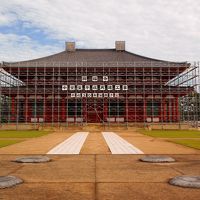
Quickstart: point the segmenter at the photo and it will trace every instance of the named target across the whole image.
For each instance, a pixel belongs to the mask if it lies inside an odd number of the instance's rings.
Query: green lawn
[[[200,138],[200,131],[181,130],[154,130],[150,131],[146,130],[141,130],[140,132],[146,135],[154,137],[163,138]]]
[[[186,139],[182,139],[178,140],[169,140],[174,143],[179,144],[190,147],[197,149],[199,149],[200,151],[200,140],[196,140]]]
[[[33,130],[27,131],[20,130],[18,131],[13,130],[9,131],[0,131],[0,138],[31,138],[38,137],[51,133],[48,131],[31,131]]]
[[[20,142],[22,142],[22,140],[0,140],[0,148],[3,147],[14,144]]]

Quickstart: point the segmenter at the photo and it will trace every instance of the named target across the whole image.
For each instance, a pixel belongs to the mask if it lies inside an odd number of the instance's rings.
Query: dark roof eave
[[[141,58],[147,59],[153,61],[158,62],[162,62],[174,64],[190,64],[186,61],[180,62],[168,61],[164,60],[156,59],[149,57],[144,56],[137,54],[127,51],[126,52],[132,55],[137,56]]]
[[[149,62],[43,62],[19,63],[11,63],[13,64],[8,63],[4,63],[3,67],[48,67],[66,67],[70,68],[77,67],[77,68],[82,67],[100,67],[105,68],[103,67],[119,68],[128,67],[126,68],[136,67],[141,68],[139,67],[147,68],[151,67],[156,68],[156,67],[161,68],[169,67],[171,68],[175,67],[177,68],[178,67],[182,69],[186,69],[190,67],[190,64],[188,63],[178,63],[156,62],[151,61]]]
[[[24,61],[18,62],[3,62],[3,65],[6,66],[23,66],[31,65],[36,66],[37,64],[39,65],[47,63],[52,63],[57,65],[59,63],[79,63],[77,62],[81,63],[82,62],[80,61],[56,61],[56,58],[54,62],[53,59],[53,58],[57,56],[62,55],[62,57],[65,52],[66,54],[66,51],[62,51],[62,52],[48,56],[36,59]],[[141,59],[145,59],[142,61],[137,61],[139,60],[133,61],[127,61],[127,62],[131,63],[141,63],[139,64],[146,63],[156,63],[158,66],[158,64],[165,65],[170,66],[168,65],[173,65],[177,67],[179,65],[184,66],[187,68],[191,65],[187,62],[175,62],[160,60],[147,57],[139,55],[127,51],[123,51],[121,52],[126,52],[127,54],[135,56],[135,57]],[[76,51],[115,51],[115,49],[77,49]],[[118,62],[118,63],[122,62],[126,62],[126,59],[125,61],[104,61],[107,62],[112,62],[110,63]],[[95,62],[97,61],[93,61],[90,63],[94,62]],[[86,61],[81,61],[84,62],[86,63]],[[100,63],[101,62],[96,62],[98,63]],[[118,53],[120,53],[119,51]],[[70,55],[69,53],[68,55]],[[91,62],[87,62],[89,63]],[[53,60],[50,60],[51,59]]]

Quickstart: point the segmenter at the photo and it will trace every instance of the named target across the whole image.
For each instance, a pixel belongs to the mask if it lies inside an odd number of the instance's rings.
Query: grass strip
[[[177,140],[179,139],[175,140],[168,140],[171,142],[185,146],[193,148],[200,150],[200,140],[196,140],[192,139],[194,140],[188,139],[183,139]]]
[[[0,140],[0,148],[3,147],[7,146],[18,143],[24,141],[22,140]]]
[[[37,131],[33,130],[32,132],[32,130],[26,131],[28,130],[23,131],[23,130],[4,130],[0,131],[0,138],[31,138],[38,137],[49,134],[51,132],[47,131]]]
[[[200,131],[186,130],[154,130],[150,131],[146,130],[140,130],[140,133],[153,137],[162,138],[200,138]]]

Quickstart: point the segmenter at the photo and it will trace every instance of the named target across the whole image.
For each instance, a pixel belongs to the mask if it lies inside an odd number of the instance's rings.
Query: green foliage
[[[198,93],[194,92],[186,96],[180,97],[179,102],[180,110],[181,120],[184,121],[200,121],[200,94]]]

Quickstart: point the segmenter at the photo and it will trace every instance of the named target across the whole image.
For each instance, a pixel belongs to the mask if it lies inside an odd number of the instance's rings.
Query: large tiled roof
[[[77,50],[73,52],[65,51],[52,55],[32,60],[25,61],[19,62],[4,62],[4,66],[8,65],[11,66],[32,66],[38,65],[38,66],[42,65],[47,64],[47,66],[53,65],[55,66],[60,63],[62,67],[63,66],[68,63],[67,67],[68,66],[73,63],[80,63],[76,66],[80,66],[78,65],[83,62],[85,67],[88,63],[98,63],[98,64],[102,63],[106,64],[107,63],[121,63],[119,64],[125,63],[130,64],[130,63],[141,66],[146,64],[150,67],[150,63],[157,66],[168,66],[166,65],[183,66],[188,65],[188,63],[186,62],[172,62],[154,59],[146,57],[125,51],[117,51],[114,49],[75,49]]]

